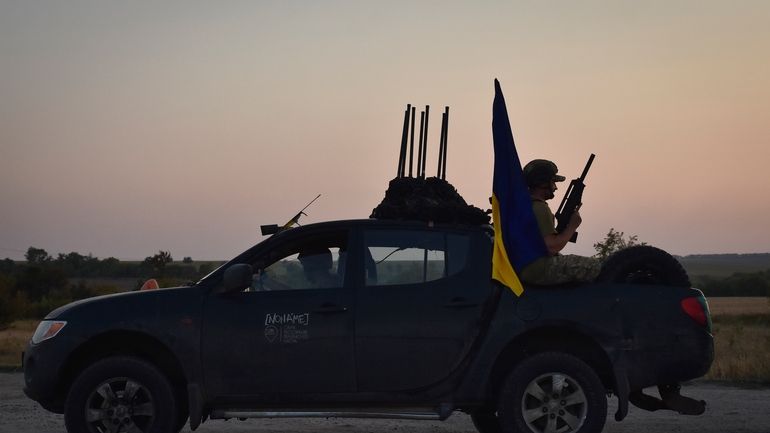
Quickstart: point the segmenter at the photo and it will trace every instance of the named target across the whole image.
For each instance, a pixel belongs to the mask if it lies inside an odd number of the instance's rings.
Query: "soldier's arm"
[[[560,233],[553,233],[545,234],[544,237],[545,243],[549,254],[553,256],[560,252],[567,244],[583,220],[577,210],[572,216],[565,230]]]

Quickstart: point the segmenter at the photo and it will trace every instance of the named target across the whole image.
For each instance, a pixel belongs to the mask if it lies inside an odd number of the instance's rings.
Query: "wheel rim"
[[[152,424],[155,414],[155,406],[151,395],[148,389],[140,383],[129,378],[112,378],[103,382],[92,391],[87,400],[85,410],[85,420],[91,433],[118,433],[123,432],[132,433],[147,432]]]
[[[522,397],[521,406],[524,421],[531,431],[537,433],[569,433],[578,431],[585,422],[587,412],[588,402],[582,387],[571,377],[562,373],[547,373],[533,380],[528,384]]]

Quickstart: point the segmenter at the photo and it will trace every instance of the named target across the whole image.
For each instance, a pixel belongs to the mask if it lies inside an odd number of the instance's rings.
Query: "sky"
[[[450,106],[447,178],[469,203],[486,209],[491,192],[493,152],[491,135],[493,79],[500,79],[521,162],[537,158],[553,159],[567,179],[578,177],[590,153],[597,155],[586,182],[579,240],[563,252],[588,255],[611,227],[675,254],[770,252],[770,55],[770,1],[632,1],[309,1],[133,2],[0,0],[0,258],[22,259],[28,247],[43,248],[51,254],[72,252],[134,261],[167,249],[175,259],[226,260],[261,240],[259,225],[284,222],[320,193],[300,223],[368,217],[396,172],[405,104],[431,107],[427,175],[435,175],[442,110]],[[564,184],[552,204],[554,210],[566,188]]]

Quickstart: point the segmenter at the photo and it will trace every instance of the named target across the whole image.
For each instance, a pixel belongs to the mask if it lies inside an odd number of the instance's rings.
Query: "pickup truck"
[[[704,404],[679,395],[679,384],[706,374],[714,357],[708,305],[701,291],[655,278],[656,263],[637,271],[610,272],[595,283],[540,287],[527,285],[521,297],[491,279],[492,229],[488,226],[449,225],[369,219],[311,224],[274,234],[195,283],[185,287],[123,293],[82,300],[54,310],[42,321],[24,354],[25,394],[50,411],[63,414],[68,432],[179,432],[188,420],[192,430],[208,419],[276,417],[367,417],[444,420],[457,410],[470,414],[479,432],[600,432],[606,423],[608,395],[617,397],[616,421],[625,418],[630,402],[649,410],[670,409],[689,414],[703,413]],[[660,386],[661,399],[642,393],[643,387]]]

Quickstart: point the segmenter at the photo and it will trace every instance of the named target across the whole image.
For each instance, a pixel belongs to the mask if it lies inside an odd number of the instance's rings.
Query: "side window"
[[[470,239],[465,235],[424,230],[372,230],[365,233],[364,239],[366,248],[365,253],[366,286],[372,286],[414,284],[437,280],[459,274],[466,266]]]
[[[347,232],[311,236],[288,243],[262,257],[258,258],[253,265],[255,271],[251,291],[295,290],[337,288],[342,287],[344,283],[347,254]]]

